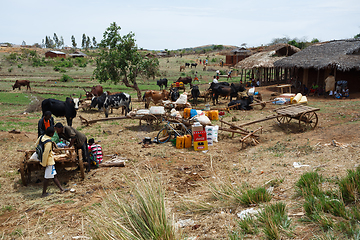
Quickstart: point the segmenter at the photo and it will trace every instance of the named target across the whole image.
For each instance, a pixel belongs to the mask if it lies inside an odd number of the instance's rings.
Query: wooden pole
[[[272,116],[267,116],[266,118],[258,120],[253,121],[239,125],[239,127],[241,127],[249,125],[256,123],[262,122],[265,121],[279,117],[277,116],[279,115],[274,115]]]

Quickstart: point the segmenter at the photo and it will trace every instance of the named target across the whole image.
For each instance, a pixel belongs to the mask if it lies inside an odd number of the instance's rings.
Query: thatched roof
[[[341,71],[348,71],[354,68],[360,71],[360,39],[350,39],[348,40],[339,40],[316,44],[312,45],[301,51],[289,57],[277,61],[273,64],[277,67],[289,68],[294,67],[307,69],[310,68],[320,69],[329,68],[336,68]]]
[[[241,48],[237,48],[232,50],[231,53],[231,54],[238,55],[251,55],[252,53],[251,51],[246,49],[247,48],[242,47]]]
[[[275,56],[276,52],[277,51],[273,50],[271,51],[260,52],[252,55],[239,62],[235,65],[235,68],[249,69],[256,68],[269,68],[274,67],[274,62],[283,58],[285,57],[279,57]]]
[[[300,49],[291,45],[287,44],[278,44],[276,45],[266,46],[253,50],[260,51],[257,53],[255,53],[239,62],[234,66],[237,68],[249,69],[256,68],[270,68],[274,67],[274,62],[284,58],[288,56],[290,56],[300,51]]]

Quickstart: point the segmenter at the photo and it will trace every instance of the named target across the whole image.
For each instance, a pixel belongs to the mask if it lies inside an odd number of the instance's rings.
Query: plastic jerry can
[[[187,118],[185,119],[190,118],[190,114],[191,108],[185,108],[184,111],[184,118]]]
[[[176,148],[180,149],[183,148],[184,148],[184,138],[185,140],[184,136],[177,136],[176,141]]]
[[[206,116],[211,120],[212,120],[211,111],[205,111],[205,116]]]
[[[219,114],[218,110],[211,110],[211,120],[219,120]]]
[[[192,137],[189,133],[188,135],[185,135],[184,138],[184,143],[185,141],[184,146],[185,148],[189,148],[192,147]]]

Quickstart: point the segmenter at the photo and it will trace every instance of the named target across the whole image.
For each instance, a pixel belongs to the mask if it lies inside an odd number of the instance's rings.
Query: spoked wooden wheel
[[[291,121],[291,117],[286,116],[282,115],[281,115],[277,117],[277,121],[281,124],[286,124],[290,122]]]
[[[159,120],[156,116],[151,114],[149,114],[142,116],[140,119],[140,127],[144,122],[148,125],[159,125]]]
[[[306,112],[302,114],[299,119],[299,124],[300,130],[304,131],[308,130],[312,130],[317,126],[318,122],[318,117],[316,113],[317,112]]]
[[[23,161],[20,165],[20,171],[22,183],[24,186],[27,186],[27,180],[25,167],[25,163]]]
[[[83,160],[82,154],[82,150],[80,148],[78,151],[78,157],[79,161],[78,162],[80,170],[81,178],[84,179],[85,177],[85,172]]]

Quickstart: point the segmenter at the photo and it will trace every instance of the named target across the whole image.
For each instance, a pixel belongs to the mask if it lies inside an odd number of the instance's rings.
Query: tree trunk
[[[138,100],[140,101],[142,100],[142,96],[141,91],[138,86],[136,82],[136,80],[134,80],[134,84],[132,86],[129,82],[126,77],[121,81],[125,84],[126,88],[127,87],[135,89],[135,90],[137,93]]]

